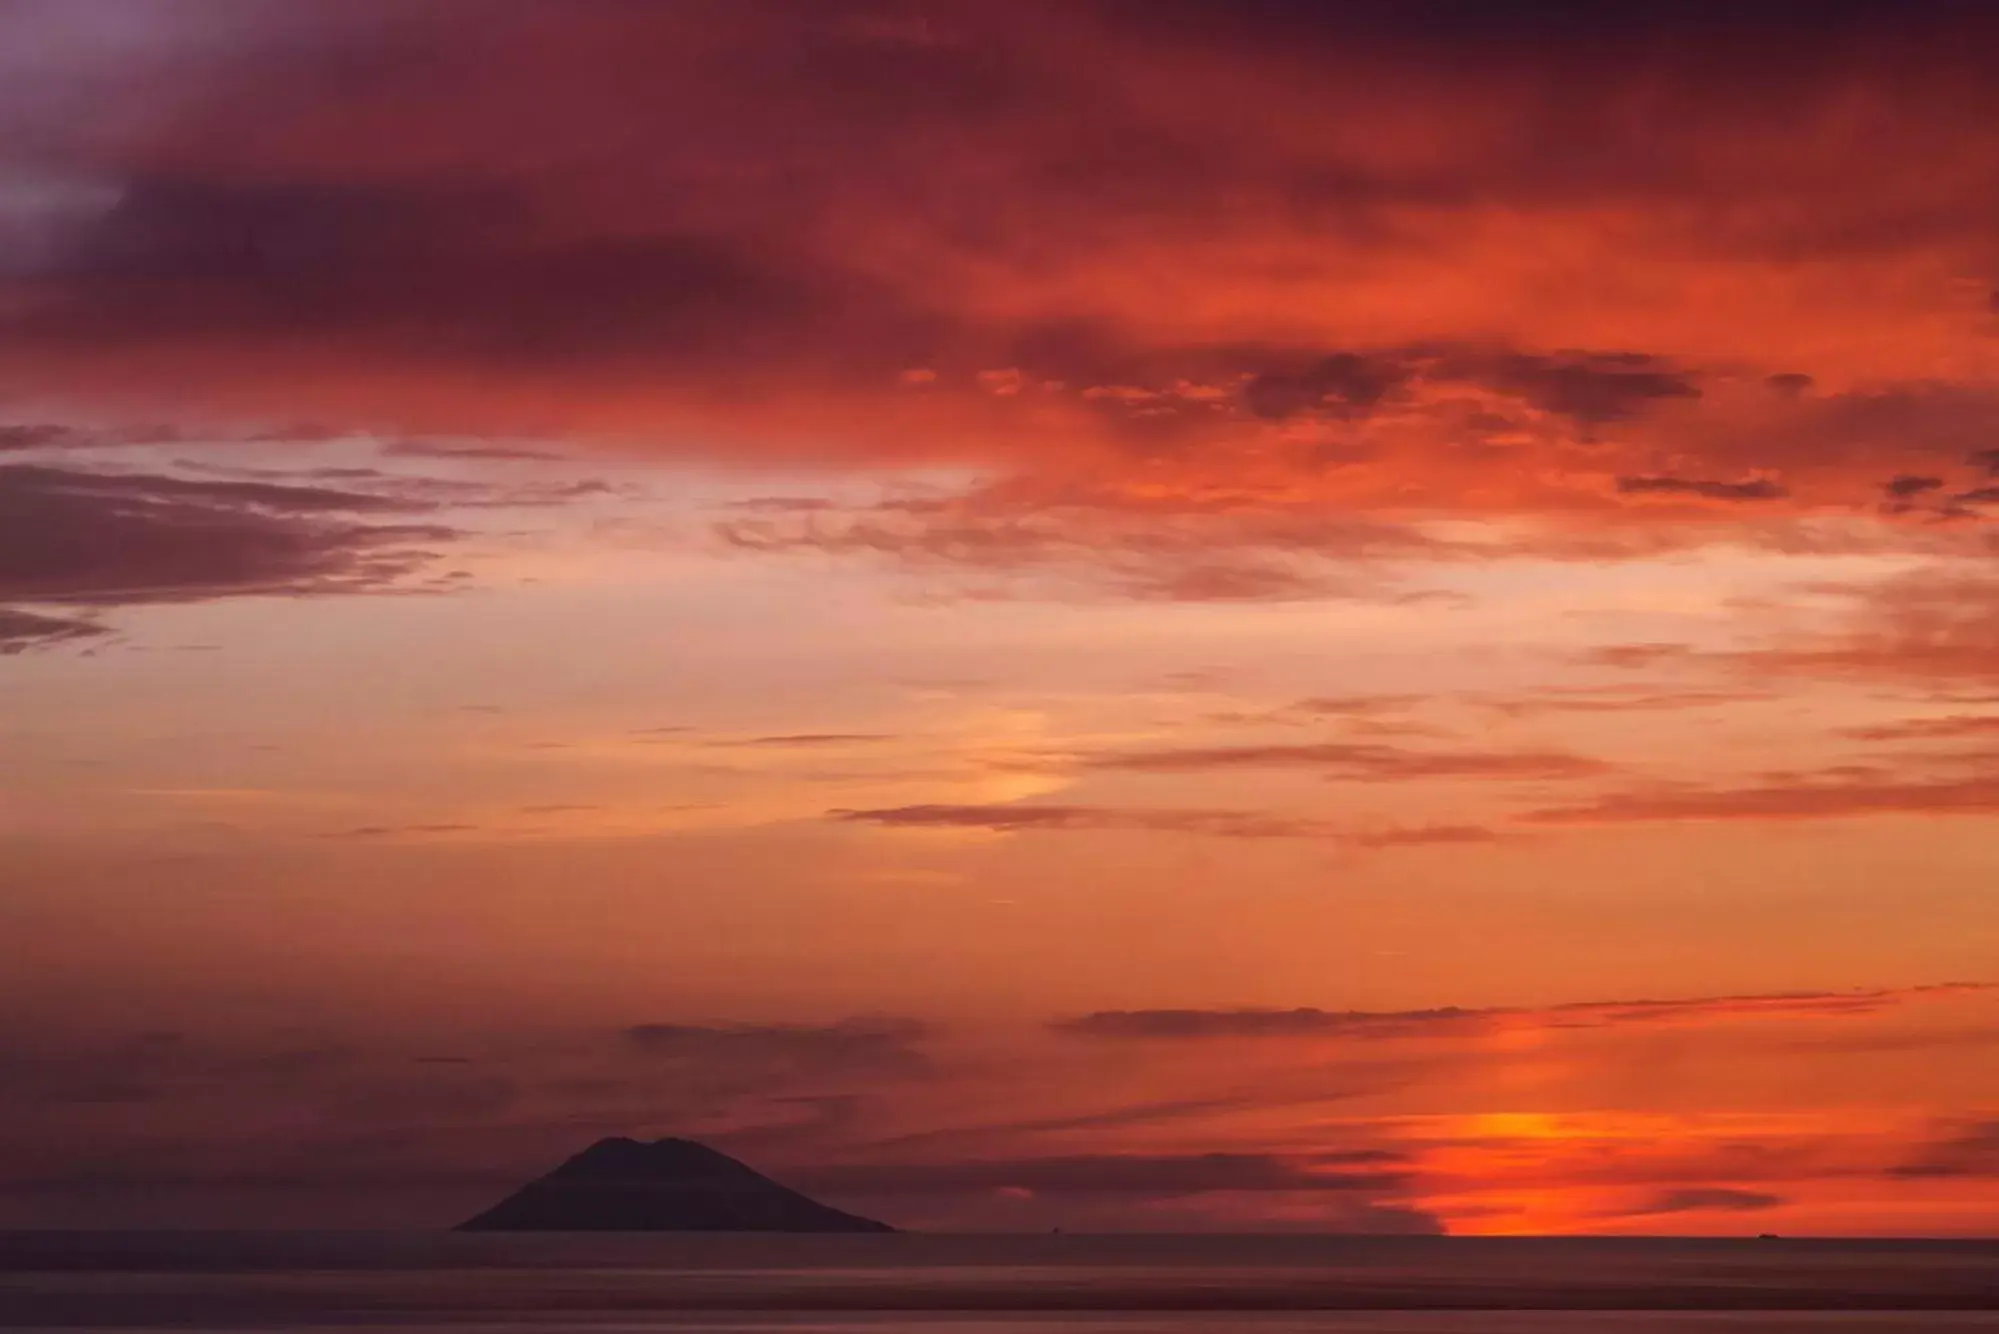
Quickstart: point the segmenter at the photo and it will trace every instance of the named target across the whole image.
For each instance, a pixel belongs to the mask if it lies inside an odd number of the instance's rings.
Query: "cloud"
[[[1739,482],[1729,482],[1655,475],[1651,476],[1626,476],[1617,479],[1617,491],[1626,494],[1672,494],[1731,501],[1754,501],[1778,499],[1788,494],[1781,485],[1768,479],[1756,479]]]
[[[1762,1192],[1722,1187],[1688,1187],[1666,1191],[1627,1211],[1632,1217],[1697,1212],[1756,1212],[1779,1208],[1788,1202],[1783,1196]]]
[[[746,509],[719,519],[714,532],[727,549],[764,554],[808,553],[892,561],[909,570],[958,580],[970,597],[1075,597],[1079,592],[1161,602],[1258,602],[1341,598],[1392,603],[1426,595],[1401,566],[1463,554],[1412,524],[1363,516],[1331,518],[1313,511],[1164,495],[1134,496],[1116,481],[1016,478],[951,496],[896,498],[864,506],[789,505]]]
[[[107,628],[91,621],[46,616],[0,606],[0,656],[13,656],[32,650],[94,640],[110,633]]]
[[[1999,733],[1999,715],[1959,715],[1913,718],[1891,723],[1854,726],[1838,729],[1840,735],[1860,740],[1881,741],[1953,739]]]
[[[427,516],[434,507],[416,502],[325,487],[248,481],[194,480],[148,473],[97,473],[33,464],[0,464],[0,601],[80,605],[121,605],[198,600],[245,594],[303,595],[367,591],[388,587],[428,562],[426,546],[452,540],[454,531],[434,521],[381,523],[372,515]]]
[[[0,179],[9,300],[0,319],[0,369],[9,383],[113,417],[305,418],[429,439],[579,435],[723,463],[946,464],[1042,485],[1028,512],[1078,478],[1209,503],[1216,552],[1257,512],[1326,524],[1372,512],[1530,515],[1558,527],[1679,525],[1683,506],[1615,504],[1604,478],[1667,482],[1682,500],[1778,500],[1772,483],[1725,480],[1772,469],[1800,499],[1877,497],[1887,448],[1904,476],[1950,478],[1992,423],[1979,385],[1935,380],[1974,325],[1883,294],[1912,269],[1965,271],[1999,214],[1999,189],[1963,164],[1990,156],[1993,98],[1964,25],[1839,15],[1805,33],[1749,16],[1429,23],[1365,14],[1171,15],[1121,3],[949,5],[901,23],[842,6],[483,6],[473,42],[455,5],[361,6],[309,0],[267,14],[193,0],[172,14],[86,27],[45,4],[9,8],[0,48],[41,53],[6,79],[0,126],[35,150]],[[1347,586],[1284,560],[1155,561],[1116,570],[1112,586],[1156,599],[1272,600]],[[916,545],[993,544],[989,526],[938,519]],[[1864,352],[1827,350],[1827,327],[1869,329]],[[506,463],[520,447],[472,443],[439,453]],[[1134,565],[1135,536],[1074,525]],[[1185,114],[1187,86],[1209,89],[1203,116]]]
[[[1055,1031],[1083,1037],[1127,1039],[1189,1039],[1316,1036],[1405,1037],[1444,1027],[1477,1027],[1493,1017],[1493,1012],[1452,1007],[1394,1012],[1335,1012],[1304,1007],[1291,1010],[1261,1009],[1222,1010],[1176,1009],[1100,1011],[1051,1023]]]
[[[1999,1177],[1999,1119],[1970,1123],[1927,1146],[1916,1156],[1889,1169],[1889,1176],[1910,1180],[1979,1177]]]
[[[1885,684],[1928,691],[1940,699],[1999,682],[1999,581],[1990,573],[1986,556],[1937,560],[1879,580],[1802,584],[1803,606],[1781,621],[1777,632],[1766,632],[1741,647],[1717,649],[1678,643],[1622,644],[1593,649],[1580,657],[1587,664],[1629,670],[1661,666],[1728,674],[1750,687],[1766,691],[1787,677]],[[1860,739],[1897,739],[1885,733]]]
[[[1256,417],[1281,420],[1312,410],[1328,410],[1363,416],[1414,375],[1412,367],[1392,356],[1345,351],[1332,353],[1295,372],[1267,370],[1254,375],[1243,388],[1244,402]]]
[[[1325,839],[1368,850],[1431,845],[1497,842],[1498,835],[1487,828],[1467,825],[1441,825],[1362,830],[1348,823],[1251,811],[1184,808],[1129,808],[1076,805],[971,805],[925,804],[891,808],[831,811],[827,817],[836,821],[906,829],[973,828],[1002,832],[1083,831],[1170,833],[1241,839]]]
[[[565,456],[554,451],[508,445],[405,439],[390,442],[381,449],[387,457],[407,457],[463,461],[498,462],[565,462]]]
[[[1588,665],[1622,669],[1638,669],[1700,661],[1699,654],[1691,645],[1667,642],[1607,644],[1581,654],[1581,660]]]
[[[1428,751],[1376,744],[1337,742],[1287,745],[1255,745],[1184,748],[1108,753],[1084,758],[1086,768],[1160,774],[1282,767],[1317,769],[1330,779],[1375,782],[1462,778],[1540,780],[1590,777],[1610,772],[1611,766],[1598,760],[1556,751]]]
[[[1743,672],[1844,679],[1944,682],[1999,680],[1999,583],[1980,561],[1925,566],[1884,580],[1822,589],[1843,598],[1839,625],[1737,653],[1725,663]]]
[[[1353,596],[1350,585],[1328,576],[1280,566],[1214,562],[1193,564],[1163,574],[1126,581],[1124,592],[1139,600],[1184,603],[1301,601]]]
[[[1547,355],[1514,352],[1497,357],[1482,372],[1495,388],[1516,394],[1534,406],[1591,425],[1622,421],[1663,400],[1700,398],[1700,390],[1692,376],[1649,354],[1620,352],[1571,352]]]
[[[361,826],[328,833],[322,837],[339,839],[362,840],[418,838],[479,832],[481,826],[459,822],[417,823],[397,825],[377,825]]]
[[[928,804],[867,810],[835,810],[828,817],[844,823],[863,823],[895,828],[976,828],[1007,832],[1038,831],[1129,831],[1197,834],[1236,838],[1316,838],[1333,836],[1333,827],[1324,821],[1283,817],[1247,811],[1157,808],[1114,808],[1074,805],[970,805]]]
[[[1889,815],[1938,816],[1985,815],[1999,810],[1999,775],[1980,775],[1962,779],[1906,780],[1862,775],[1855,778],[1772,782],[1756,786],[1729,788],[1663,788],[1615,793],[1588,802],[1529,811],[1517,818],[1532,825],[1584,825],[1697,821],[1787,820],[1839,819]]]
[[[1499,832],[1484,826],[1463,824],[1432,824],[1391,828],[1353,834],[1347,840],[1356,847],[1371,849],[1424,846],[1489,844],[1501,841],[1503,837]]]
[[[1222,1097],[1177,1098],[1125,1104],[1108,1109],[1047,1117],[935,1127],[874,1140],[869,1148],[882,1151],[900,1151],[915,1145],[945,1143],[981,1143],[1056,1132],[1119,1129],[1197,1119],[1208,1114],[1270,1105],[1266,1098],[1239,1094]]]
[[[1941,489],[1947,484],[1939,477],[1901,474],[1882,484],[1883,492],[1892,499],[1905,499]]]
[[[1315,716],[1353,716],[1368,717],[1404,711],[1425,701],[1429,696],[1417,694],[1374,694],[1368,695],[1314,696],[1298,700],[1286,707],[1286,711]]]
[[[727,739],[711,741],[705,744],[718,747],[766,748],[776,749],[830,747],[879,742],[895,739],[890,735],[878,733],[802,733],[772,735],[738,739]],[[653,729],[653,733],[683,731],[687,729]]]
[[[267,339],[274,345],[360,340],[382,351],[401,340],[439,369],[466,358],[496,370],[508,364],[591,363],[641,350],[717,367],[781,341],[787,327],[812,323],[841,298],[771,256],[751,253],[719,231],[556,239],[532,234],[530,216],[536,204],[517,183],[456,185],[424,182],[271,180],[249,183],[214,176],[158,175],[128,182],[117,205],[69,242],[55,271],[43,277],[95,298],[45,306],[18,331],[48,344],[137,351],[167,335],[182,341]]]
[[[1381,1194],[1396,1191],[1408,1181],[1401,1156],[1381,1149],[1294,1159],[1259,1153],[1214,1153],[1171,1155],[1090,1155],[949,1162],[859,1164],[847,1167],[809,1169],[798,1176],[814,1189],[866,1195],[952,1194],[1014,1190],[1053,1195],[1088,1194],[1165,1198],[1213,1192],[1313,1192]]]
[[[1432,392],[1470,386],[1588,426],[1624,420],[1664,400],[1699,398],[1696,377],[1651,354],[1576,350],[1549,354],[1468,345],[1439,347],[1415,346],[1333,351],[1304,363],[1258,369],[1243,382],[1243,402],[1254,417],[1281,421],[1312,412],[1341,418],[1365,418],[1419,380]]]
[[[1458,1036],[1499,1027],[1558,1029],[1602,1028],[1638,1024],[1838,1017],[1877,1013],[1913,1001],[1990,991],[1988,984],[1941,984],[1930,986],[1865,991],[1776,993],[1651,1000],[1571,1002],[1547,1007],[1440,1007],[1400,1011],[1331,1011],[1310,1007],[1294,1008],[1106,1010],[1055,1021],[1049,1027],[1060,1033],[1089,1038],[1187,1040],[1319,1037],[1373,1039]]]
[[[1544,713],[1610,713],[1676,711],[1771,699],[1770,692],[1740,689],[1694,688],[1668,689],[1615,685],[1611,686],[1555,687],[1513,696],[1494,696],[1478,699],[1480,704],[1511,716],[1527,716]]]
[[[35,423],[31,424],[11,424],[0,426],[0,453],[41,449],[73,439],[75,434],[72,428],[55,424]]]

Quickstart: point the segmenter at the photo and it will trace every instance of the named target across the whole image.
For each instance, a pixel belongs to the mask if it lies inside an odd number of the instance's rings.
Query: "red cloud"
[[[922,8],[920,22],[883,22],[847,6],[474,6],[357,6],[312,0],[267,11],[189,2],[133,43],[48,41],[54,10],[10,12],[0,46],[46,57],[5,84],[0,117],[38,162],[9,236],[0,379],[109,412],[639,439],[726,463],[782,457],[885,463],[949,459],[1036,483],[1001,508],[1039,515],[1069,486],[1089,514],[1146,512],[1151,528],[1215,550],[1243,546],[1240,525],[1259,514],[1288,515],[1300,533],[1363,513],[1529,514],[1586,546],[1630,530],[1681,529],[1701,541],[1825,511],[1873,511],[1885,478],[1935,479],[1895,540],[1940,541],[1923,516],[1973,512],[1996,403],[1981,378],[1942,379],[1991,312],[1932,274],[1977,273],[1999,206],[1990,173],[1999,97],[1977,56],[1991,20],[1822,15],[1809,33],[1734,13],[1591,22],[1586,35],[1524,19],[1428,27],[1359,11],[1185,19],[1119,3],[971,3]],[[1293,597],[1344,584],[1281,560],[1185,561],[1129,581],[1141,595],[1189,599]],[[913,520],[903,545],[1005,545],[1007,535],[946,516]]]

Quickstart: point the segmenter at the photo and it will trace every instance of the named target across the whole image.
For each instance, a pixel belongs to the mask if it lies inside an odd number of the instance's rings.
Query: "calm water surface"
[[[1272,1237],[1028,1237],[512,1236],[433,1234],[0,1233],[0,1324],[12,1328],[294,1330],[341,1325],[408,1331],[496,1332],[690,1330],[997,1334],[1014,1331],[1330,1334],[1757,1334],[1999,1333],[1999,1243]]]

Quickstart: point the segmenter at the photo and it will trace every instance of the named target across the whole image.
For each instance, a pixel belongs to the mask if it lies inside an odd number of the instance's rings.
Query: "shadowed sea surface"
[[[1573,1334],[1626,1330],[1636,1334],[1870,1334],[1899,1330],[1999,1334],[1999,1242],[1187,1236],[879,1236],[0,1232],[0,1327],[291,1330],[340,1325],[409,1331],[689,1330],[850,1332],[931,1330],[960,1334],[1077,1329],[1100,1334],[1341,1331],[1357,1334]]]

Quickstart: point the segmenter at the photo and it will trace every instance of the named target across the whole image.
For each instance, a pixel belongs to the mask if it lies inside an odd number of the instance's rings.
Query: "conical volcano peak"
[[[551,1176],[570,1178],[625,1178],[637,1180],[668,1180],[702,1178],[762,1179],[754,1170],[722,1153],[692,1140],[670,1137],[648,1142],[626,1137],[612,1137],[597,1141],[556,1168]]]
[[[596,1142],[462,1226],[466,1230],[889,1232],[894,1228],[822,1205],[766,1177],[735,1159],[694,1141],[672,1137],[647,1142],[614,1136]]]

